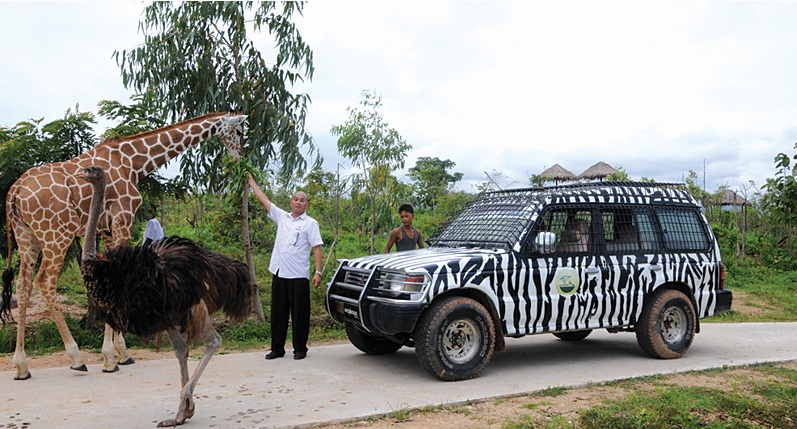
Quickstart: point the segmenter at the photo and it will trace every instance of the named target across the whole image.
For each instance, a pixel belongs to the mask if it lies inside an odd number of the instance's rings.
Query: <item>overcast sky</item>
[[[485,172],[499,171],[507,178],[504,185],[527,186],[529,177],[557,163],[577,175],[599,160],[623,169],[635,180],[643,177],[680,182],[693,169],[711,192],[724,184],[736,190],[753,180],[759,188],[775,171],[773,160],[778,152],[793,154],[797,133],[797,2],[703,2],[523,1],[482,2],[336,1],[308,3],[297,25],[314,52],[315,77],[300,89],[311,96],[307,127],[325,158],[327,171],[348,163],[337,154],[336,142],[328,130],[349,118],[345,108],[358,106],[364,89],[382,94],[384,119],[413,146],[405,163],[408,169],[422,156],[453,160],[464,177],[458,188],[473,192],[473,184],[485,181]],[[57,119],[78,103],[81,111],[95,111],[102,98],[131,103],[111,54],[116,50],[131,49],[144,40],[137,30],[144,4],[136,2],[2,2],[0,10],[0,126],[8,127],[31,118]],[[267,52],[272,44],[262,43],[261,50]]]

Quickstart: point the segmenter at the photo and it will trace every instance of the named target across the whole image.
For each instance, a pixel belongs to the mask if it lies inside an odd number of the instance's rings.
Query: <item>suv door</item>
[[[652,289],[655,284],[661,281],[660,274],[663,266],[659,254],[661,246],[652,210],[648,207],[615,205],[604,205],[600,207],[599,235],[598,240],[602,246],[598,263],[606,281],[593,291],[594,299],[597,304],[595,317],[601,326],[623,326],[633,322],[641,310],[644,295]]]
[[[589,206],[581,205],[558,205],[547,207],[542,211],[523,248],[524,257],[529,259],[531,272],[528,290],[531,307],[527,324],[527,332],[534,333],[586,329],[586,324],[593,306],[588,289],[599,282],[600,271],[596,265],[596,246],[593,209]],[[545,249],[535,247],[536,238],[545,236],[556,239]]]

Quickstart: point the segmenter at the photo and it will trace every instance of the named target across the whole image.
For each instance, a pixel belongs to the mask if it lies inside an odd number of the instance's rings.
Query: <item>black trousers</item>
[[[287,279],[279,277],[278,274],[273,276],[271,300],[271,351],[285,353],[285,344],[287,337],[288,324],[290,318],[292,327],[292,343],[294,352],[307,352],[307,343],[309,335],[310,321],[310,289],[309,280],[305,278]]]

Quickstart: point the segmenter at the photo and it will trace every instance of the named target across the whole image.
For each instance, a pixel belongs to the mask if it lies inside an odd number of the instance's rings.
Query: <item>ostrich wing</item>
[[[149,335],[170,329],[184,327],[192,307],[200,302],[206,290],[205,275],[210,268],[203,250],[187,239],[171,237],[160,241],[150,247],[136,247],[122,246],[107,250],[102,258],[84,261],[83,274],[87,289],[97,303],[100,315],[116,330],[142,335]]]

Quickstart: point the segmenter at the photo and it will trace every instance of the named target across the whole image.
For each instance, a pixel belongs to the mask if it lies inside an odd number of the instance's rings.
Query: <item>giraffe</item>
[[[242,125],[247,116],[227,113],[210,113],[169,126],[128,137],[107,139],[88,151],[70,160],[34,167],[23,174],[10,188],[6,200],[9,257],[4,279],[3,295],[10,297],[13,274],[11,267],[12,235],[16,238],[20,261],[20,267],[16,287],[18,298],[18,314],[16,344],[13,360],[16,370],[15,380],[24,380],[31,377],[24,348],[26,312],[33,287],[42,296],[63,340],[66,353],[71,359],[70,369],[87,371],[77,345],[66,324],[57,302],[56,283],[67,250],[74,238],[84,234],[89,211],[92,192],[91,185],[79,179],[85,166],[98,165],[106,171],[108,183],[105,195],[106,200],[99,225],[107,244],[113,247],[129,243],[135,214],[143,201],[135,185],[147,175],[188,148],[213,136],[219,136],[236,161],[240,158]],[[119,364],[129,364],[134,362],[127,352],[122,334],[117,334],[106,324],[104,334],[102,353],[104,359],[103,372],[114,372],[118,370],[114,349],[119,356]],[[10,315],[10,299],[4,299],[0,313],[4,318]],[[40,253],[42,258],[34,280],[33,274]]]

